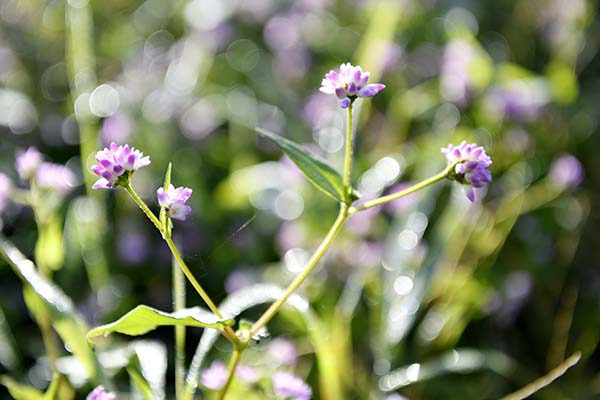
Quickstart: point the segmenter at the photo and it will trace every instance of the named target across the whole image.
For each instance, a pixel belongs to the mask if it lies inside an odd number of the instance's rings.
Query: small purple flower
[[[228,376],[228,372],[226,368],[224,363],[220,361],[214,361],[209,368],[205,369],[201,374],[201,380],[203,385],[207,388],[211,390],[218,390],[222,388],[225,384]]]
[[[16,152],[15,166],[20,178],[25,181],[31,179],[34,175],[38,168],[42,165],[43,159],[43,155],[34,147],[30,147],[25,150],[19,148]]]
[[[464,140],[458,147],[451,144],[441,150],[450,164],[454,165],[454,170],[450,173],[449,178],[470,186],[466,191],[467,197],[472,203],[475,199],[475,193],[473,189],[483,187],[492,180],[491,174],[488,168],[492,165],[492,160],[486,153],[484,148],[474,143],[468,144]]]
[[[562,189],[576,187],[583,181],[584,172],[581,164],[577,158],[570,154],[561,154],[552,164],[550,168],[549,177],[552,183]]]
[[[285,372],[274,372],[272,379],[274,388],[277,395],[290,400],[310,400],[312,397],[312,389],[301,379],[292,374]]]
[[[90,392],[86,398],[86,400],[116,400],[116,398],[115,394],[108,392],[106,392],[103,386],[98,386],[91,392]]]
[[[0,214],[4,209],[9,201],[10,190],[12,186],[12,182],[8,176],[3,173],[0,173]]]
[[[172,185],[170,185],[166,193],[162,187],[157,190],[157,196],[159,204],[167,210],[172,218],[178,219],[183,221],[191,211],[191,207],[184,204],[190,197],[192,193],[192,189],[185,187],[180,187],[176,188]]]
[[[293,341],[289,339],[280,337],[274,339],[270,342],[269,347],[268,353],[277,363],[285,365],[290,366],[295,364],[298,356],[298,353],[295,346]]]
[[[75,174],[67,167],[60,164],[45,162],[40,165],[35,174],[35,183],[42,189],[55,190],[63,193],[69,191],[75,185],[76,179]]]
[[[113,142],[109,147],[96,153],[96,161],[99,163],[92,167],[92,171],[100,177],[91,188],[96,189],[102,189],[111,188],[115,185],[126,185],[131,173],[140,168],[150,164],[150,160],[148,156],[144,157],[143,153],[128,145],[118,146]],[[126,180],[122,183],[122,176]]]
[[[370,74],[369,72],[363,72],[361,66],[354,66],[349,63],[340,65],[339,71],[331,70],[322,81],[320,91],[327,94],[335,94],[341,100],[340,104],[342,108],[347,108],[358,97],[372,97],[385,88],[382,83],[367,84]]]
[[[235,373],[238,379],[243,382],[251,384],[256,382],[260,379],[260,375],[257,369],[253,367],[243,364],[239,364],[236,369]]]

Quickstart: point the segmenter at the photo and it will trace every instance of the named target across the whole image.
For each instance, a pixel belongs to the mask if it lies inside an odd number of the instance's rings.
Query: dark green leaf
[[[319,189],[329,196],[336,200],[344,202],[349,202],[348,196],[344,187],[342,178],[335,169],[334,169],[325,161],[313,155],[300,145],[285,138],[260,128],[256,128],[256,131],[262,136],[268,139],[278,146],[297,166],[309,181]]]
[[[112,323],[100,326],[93,329],[88,333],[88,339],[102,335],[107,335],[114,332],[135,336],[144,334],[160,326],[172,326],[179,325],[219,329],[231,324],[232,320],[222,321],[218,321],[210,314],[197,307],[187,309],[183,309],[172,313],[163,312],[144,305],[140,305],[135,308],[116,321]]]

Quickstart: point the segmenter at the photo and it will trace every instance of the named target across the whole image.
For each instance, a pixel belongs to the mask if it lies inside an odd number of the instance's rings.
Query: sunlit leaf
[[[101,335],[105,335],[115,332],[133,336],[144,334],[161,326],[174,326],[178,325],[198,327],[219,329],[234,322],[230,320],[219,321],[211,314],[204,312],[198,307],[180,310],[172,313],[163,312],[144,305],[140,305],[135,308],[116,321],[111,323],[94,328],[88,334],[88,339]]]
[[[342,178],[337,171],[323,160],[313,155],[301,146],[283,137],[268,131],[261,128],[256,128],[258,133],[275,144],[293,161],[308,180],[315,186],[329,196],[336,200],[346,202],[349,200],[344,187]]]
[[[23,384],[19,383],[10,377],[6,376],[2,376],[0,379],[0,383],[5,386],[8,390],[11,396],[16,400],[43,400],[44,398],[43,393],[37,389],[33,387]]]
[[[89,347],[85,337],[88,328],[82,316],[79,315],[74,306],[72,301],[57,285],[40,275],[31,261],[27,259],[20,251],[9,242],[0,237],[0,254],[9,264],[25,283],[31,287],[32,291],[29,295],[27,290],[23,291],[29,298],[28,303],[37,303],[35,307],[43,309],[35,311],[37,315],[48,315],[52,321],[52,325],[72,353],[79,358],[94,383],[98,383],[102,380],[103,376],[94,353]]]

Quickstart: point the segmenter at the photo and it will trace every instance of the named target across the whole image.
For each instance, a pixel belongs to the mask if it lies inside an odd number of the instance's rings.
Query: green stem
[[[184,387],[185,363],[185,352],[186,330],[185,326],[181,325],[176,325],[175,328],[175,387],[176,399],[182,398]],[[172,265],[172,279],[173,305],[174,312],[185,308],[186,297],[185,284],[185,278],[174,257]]]
[[[233,380],[235,370],[240,360],[241,356],[243,350],[241,349],[235,348],[230,359],[229,363],[228,372],[228,376],[226,381],[218,396],[218,400],[224,400],[227,392]]]
[[[413,193],[447,177],[448,173],[454,168],[454,165],[449,165],[448,167],[439,173],[416,184],[404,190],[369,201],[358,207],[351,207],[347,213],[351,215],[395,200]]]
[[[160,221],[137,194],[134,190],[131,185],[127,185],[125,188],[132,198],[138,205],[156,227],[163,235],[163,238],[167,244],[173,256],[181,269],[194,288],[210,309],[219,319],[223,319],[222,315],[215,304],[204,290],[200,284],[195,278],[177,249],[170,236],[167,236],[162,228]],[[224,333],[227,338],[233,343],[237,343],[237,337],[231,327],[227,326]]]
[[[317,264],[322,257],[326,252],[341,229],[348,216],[348,208],[345,203],[341,203],[340,210],[337,218],[325,237],[315,252],[302,272],[297,275],[287,288],[283,296],[273,303],[257,321],[251,326],[249,337],[253,336],[264,326],[270,321],[279,310],[291,294],[301,285]]]
[[[136,203],[160,232],[163,233],[162,227],[158,218],[154,214],[137,194],[134,190],[131,185],[127,185],[125,188],[129,194]]]
[[[343,177],[343,181],[344,187],[350,190],[350,180],[352,163],[353,147],[353,120],[352,118],[353,106],[352,102],[347,109],[347,124],[346,145],[344,163]]]

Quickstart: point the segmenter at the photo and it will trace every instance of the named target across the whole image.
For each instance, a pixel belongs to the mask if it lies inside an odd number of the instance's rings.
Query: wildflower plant
[[[440,173],[397,192],[358,203],[360,195],[351,182],[351,173],[353,162],[353,104],[359,98],[374,97],[386,87],[380,83],[368,83],[370,75],[360,67],[346,63],[326,74],[319,91],[338,97],[340,105],[347,113],[345,158],[341,174],[331,165],[290,140],[260,128],[256,128],[259,134],[275,144],[286,154],[313,185],[338,203],[339,209],[337,217],[324,238],[304,267],[281,294],[255,322],[240,320],[234,330],[235,320],[227,319],[198,282],[180,254],[172,239],[173,219],[184,221],[193,210],[186,203],[192,195],[192,189],[185,187],[175,187],[171,182],[171,163],[167,168],[164,185],[156,189],[157,202],[160,208],[157,216],[136,192],[132,185],[135,171],[150,164],[150,158],[127,144],[121,145],[114,143],[96,154],[96,162],[91,171],[100,178],[93,184],[93,189],[123,188],[157,228],[171,251],[177,266],[189,281],[211,311],[213,315],[193,315],[182,313],[166,313],[143,306],[139,306],[114,323],[95,328],[88,334],[90,338],[112,332],[139,334],[159,325],[179,325],[198,326],[216,329],[232,344],[233,351],[228,366],[217,360],[201,374],[202,386],[208,390],[219,391],[219,398],[225,398],[235,378],[248,384],[254,384],[259,381],[259,373],[252,367],[239,363],[249,344],[260,337],[266,326],[290,297],[307,278],[340,234],[345,223],[351,216],[369,210],[380,210],[380,206],[415,192],[446,178],[468,185],[467,198],[474,200],[473,188],[480,188],[491,182],[490,164],[491,160],[482,147],[464,142],[456,146],[451,144],[441,150],[449,163]],[[278,398],[306,400],[312,398],[312,389],[300,378],[286,371],[273,371],[271,392]],[[192,381],[188,380],[185,390],[178,390],[178,398],[191,399],[196,388]],[[184,346],[181,335],[176,338],[176,346],[181,352]],[[147,319],[142,319],[142,315],[154,321],[150,326]],[[174,293],[174,298],[182,297],[178,293]],[[182,290],[174,288],[175,292]]]

